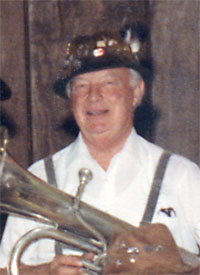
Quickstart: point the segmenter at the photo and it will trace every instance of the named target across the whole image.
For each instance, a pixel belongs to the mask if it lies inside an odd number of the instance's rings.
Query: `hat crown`
[[[141,62],[145,59],[144,35],[140,37],[137,32],[134,28],[129,26],[117,33],[104,31],[103,32],[95,33],[92,35],[84,35],[77,37],[70,42],[66,46],[66,56],[62,73],[62,80],[57,82],[54,88],[55,92],[63,97],[66,97],[65,92],[63,88],[67,83],[70,79],[77,75],[85,73],[104,69],[124,67],[132,68],[133,69],[140,73],[142,77],[147,79],[150,75],[148,70],[143,66]]]
[[[139,64],[139,59],[137,58],[137,54],[140,48],[140,43],[138,39],[135,39],[136,43],[132,43],[132,45],[124,40],[118,35],[106,32],[101,32],[103,33],[98,33],[91,36],[81,36],[75,39],[70,43],[67,44],[66,51],[66,58],[64,67],[66,71],[66,75],[72,77],[75,75],[99,69],[127,66],[129,67],[133,64]]]

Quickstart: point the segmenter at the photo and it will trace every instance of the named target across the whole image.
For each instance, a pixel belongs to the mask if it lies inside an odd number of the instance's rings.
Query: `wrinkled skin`
[[[107,69],[99,71],[82,74],[75,77],[71,82],[71,100],[74,117],[80,129],[84,141],[93,157],[105,171],[107,169],[112,157],[121,150],[133,127],[133,116],[135,108],[140,104],[144,91],[144,82],[141,80],[135,81],[134,86],[131,82],[131,74],[129,68],[117,68],[113,69]]]

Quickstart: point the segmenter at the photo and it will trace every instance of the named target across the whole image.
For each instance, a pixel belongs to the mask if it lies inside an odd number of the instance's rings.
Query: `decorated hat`
[[[66,49],[66,57],[63,70],[62,71],[62,78],[58,80],[54,86],[54,91],[59,95],[66,98],[65,88],[68,81],[77,75],[82,74],[89,72],[96,71],[104,69],[113,68],[126,67],[131,68],[139,72],[144,79],[149,76],[149,70],[144,66],[143,62],[145,54],[145,50],[143,44],[143,37],[138,35],[138,32],[134,26],[126,26],[123,30],[118,33],[102,32],[94,34],[90,36],[80,36],[76,38],[71,42],[67,44]]]

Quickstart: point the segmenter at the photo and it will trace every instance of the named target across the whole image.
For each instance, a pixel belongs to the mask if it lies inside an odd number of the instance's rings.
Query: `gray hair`
[[[142,80],[142,78],[140,74],[136,71],[133,69],[129,69],[131,75],[130,78],[130,83],[131,87],[135,87],[139,80]]]
[[[141,75],[136,71],[133,69],[129,68],[130,74],[130,86],[134,88],[138,82],[138,81],[142,79]],[[65,90],[68,97],[69,99],[70,97],[71,91],[70,82],[72,81],[68,81],[68,84],[67,82]]]
[[[70,84],[72,84],[70,82],[72,81],[70,80],[69,80],[66,85],[65,90],[66,93],[68,98],[70,98],[71,90]]]

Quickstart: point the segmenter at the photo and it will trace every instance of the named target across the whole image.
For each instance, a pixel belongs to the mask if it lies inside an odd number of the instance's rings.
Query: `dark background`
[[[59,72],[63,65],[66,44],[75,36],[81,34],[91,34],[98,30],[117,30],[126,24],[131,24],[138,20],[147,26],[150,32],[147,43],[146,54],[148,60],[153,60],[154,82],[149,85],[144,103],[137,112],[135,123],[138,131],[145,137],[168,150],[181,154],[200,165],[200,104],[199,73],[200,9],[200,2],[193,0],[151,0],[147,1],[121,0],[50,0],[46,1],[12,0],[0,0],[0,76],[2,85],[11,98],[0,102],[1,124],[6,124],[9,130],[10,139],[8,149],[17,162],[25,168],[35,161],[57,151],[71,142],[74,138],[74,131],[69,102],[53,94],[53,85],[59,77]],[[4,222],[4,215],[2,221],[2,229]]]

